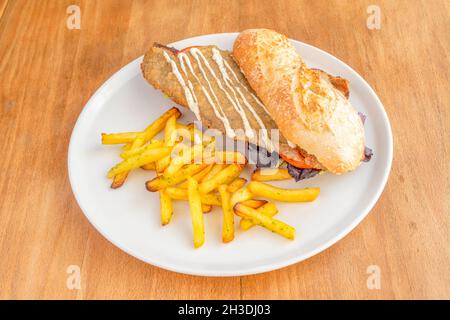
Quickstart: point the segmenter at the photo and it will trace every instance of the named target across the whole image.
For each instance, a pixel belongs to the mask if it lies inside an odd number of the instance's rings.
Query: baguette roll
[[[267,108],[283,135],[291,142],[297,145],[308,153],[315,156],[322,166],[331,172],[338,174],[354,170],[360,164],[364,151],[364,131],[363,124],[357,112],[343,93],[336,88],[325,73],[318,70],[308,68],[285,36],[269,29],[250,29],[242,32],[234,42],[233,55],[250,85]]]

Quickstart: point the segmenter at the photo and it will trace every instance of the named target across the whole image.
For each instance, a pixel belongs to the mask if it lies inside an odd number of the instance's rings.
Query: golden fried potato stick
[[[258,181],[268,181],[285,180],[292,179],[292,176],[289,174],[287,169],[256,169],[253,173],[251,177],[251,180]]]
[[[229,164],[246,164],[247,160],[243,154],[239,152],[229,151],[216,151],[212,150],[211,154],[206,156],[205,155],[204,162],[207,163]]]
[[[192,178],[188,176],[188,192],[189,204],[192,221],[193,229],[194,247],[197,248],[201,247],[203,245],[205,237],[203,211],[202,212],[201,197],[198,188],[198,182]]]
[[[252,208],[257,209],[262,206],[269,202],[266,200],[253,199],[249,199],[249,200],[242,201],[241,203],[244,205]]]
[[[127,177],[129,172],[128,171],[119,174],[115,176],[114,177],[112,184],[111,182],[111,187],[112,189],[116,189],[122,186],[124,183]]]
[[[126,143],[124,146],[123,144],[122,151],[126,151],[130,150],[132,146],[132,142],[128,142],[130,143]]]
[[[181,113],[175,106],[164,113],[156,120],[146,128],[143,132],[139,133],[135,140],[133,142],[132,149],[138,148],[158,134],[161,131],[165,128],[166,123],[170,117],[174,116],[177,118],[181,117]]]
[[[204,213],[208,213],[212,211],[212,205],[210,205],[202,203],[202,212]]]
[[[127,151],[135,149],[140,147],[144,144],[151,139],[163,129],[167,120],[174,114],[178,119],[181,115],[181,112],[176,108],[174,107],[167,111],[151,124],[143,131],[138,133],[135,138],[132,142],[131,147]],[[128,174],[123,174],[117,178],[113,178],[113,182],[111,186],[114,188],[120,187],[124,182]],[[150,160],[146,163],[151,162]]]
[[[251,181],[247,186],[250,191],[255,195],[264,197],[269,199],[287,202],[309,202],[315,200],[318,196],[320,192],[320,188],[313,188],[291,189],[286,189],[275,187],[265,183],[256,181]]]
[[[191,141],[196,143],[200,143],[200,142],[204,144],[208,144],[214,141],[215,141],[215,137],[207,135],[200,130],[199,130],[196,128],[194,123],[191,123],[187,125],[188,130],[190,131]]]
[[[230,193],[227,190],[227,185],[223,184],[218,187],[219,192],[221,196],[222,208],[223,214],[222,237],[222,241],[226,243],[232,241],[234,238],[234,216],[230,201],[231,197]]]
[[[146,151],[151,149],[160,148],[164,146],[164,145],[163,141],[155,139],[149,143],[142,146],[138,148],[132,149],[127,150],[123,152],[120,156],[124,159],[125,159],[141,154]]]
[[[206,194],[212,191],[217,188],[221,184],[227,184],[229,183],[239,176],[245,165],[239,164],[231,164],[222,170],[213,177],[206,181],[199,184],[199,190],[201,194]]]
[[[176,157],[171,160],[168,166],[164,171],[164,175],[167,176],[175,175],[183,166],[187,164],[192,163],[194,159],[201,159],[201,155],[203,148],[203,144],[198,144],[200,145],[195,145],[191,147],[187,147],[183,148],[182,152],[183,152],[181,156]]]
[[[160,159],[166,155],[170,154],[172,147],[163,147],[159,148],[156,148],[148,150],[140,154],[126,159],[111,169],[108,173],[108,178],[112,178],[117,175],[124,172],[129,171],[133,169],[138,168],[150,162],[153,162]]]
[[[234,206],[234,210],[236,214],[247,219],[251,219],[254,224],[260,225],[273,232],[274,232],[291,240],[295,239],[295,228],[285,223],[263,214],[257,210],[243,205],[239,203]]]
[[[246,184],[247,180],[243,178],[238,177],[230,183],[227,187],[227,191],[231,193],[233,193],[241,188]]]
[[[200,182],[204,182],[210,179],[227,166],[226,164],[212,164],[213,167],[212,168],[203,178],[198,181]]]
[[[191,164],[185,166],[181,168],[178,174],[174,176],[167,177],[163,175],[156,177],[153,179],[146,182],[146,187],[148,191],[153,192],[163,189],[167,187],[175,185],[182,182],[191,176],[202,170],[209,165],[206,164]]]
[[[165,191],[172,199],[179,200],[188,200],[188,193],[187,189],[185,189],[177,187],[166,187]],[[219,195],[211,193],[209,193],[201,196],[201,200],[203,204],[221,206],[221,201]]]
[[[173,214],[173,212],[172,201],[170,197],[165,191],[166,190],[160,190],[159,194],[160,196],[160,207],[161,221],[162,225],[167,225],[170,221]]]
[[[246,186],[236,191],[232,194],[231,200],[231,204],[233,207],[236,203],[241,202],[248,200],[250,200],[254,196],[248,188],[248,186]]]
[[[278,210],[275,204],[269,202],[265,204],[256,209],[258,211],[262,214],[267,216],[272,217],[278,213]],[[241,229],[245,231],[249,229],[255,225],[252,221],[251,219],[241,218],[240,223],[240,225]]]
[[[177,138],[177,125],[176,121],[177,119],[175,115],[172,115],[167,121],[164,130],[164,145],[167,146],[174,146]],[[162,159],[157,161],[156,164],[156,169],[158,173],[164,172],[163,171],[169,166],[171,159],[170,154]]]
[[[199,172],[193,175],[192,178],[194,178],[197,182],[201,181],[212,169],[213,167],[212,163],[211,165],[209,165],[205,168]],[[189,182],[185,181],[177,186],[180,188],[182,188],[186,189]]]
[[[156,169],[156,167],[155,162],[151,162],[146,164],[140,167],[143,169],[146,170],[151,170],[155,171]]]
[[[102,133],[101,136],[102,140],[102,144],[123,144],[132,143],[136,138],[140,132],[124,132],[122,133],[110,133],[112,134]]]

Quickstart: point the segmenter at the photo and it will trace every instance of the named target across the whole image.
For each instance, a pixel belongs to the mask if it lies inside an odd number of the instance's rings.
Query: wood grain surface
[[[246,1],[39,0],[0,0],[0,299],[44,298],[57,299],[143,298],[148,299],[219,299],[407,298],[450,298],[450,156],[450,90],[450,2],[445,0],[411,1]],[[167,43],[202,34],[239,31],[251,27],[267,27],[323,49],[348,63],[372,85],[384,104],[392,125],[394,137],[394,160],[390,179],[379,201],[365,220],[344,239],[324,252],[305,261],[280,270],[253,276],[226,278],[203,278],[169,272],[138,261],[112,245],[89,224],[73,197],[67,176],[67,148],[73,126],[84,105],[97,88],[117,70],[143,53],[155,41]],[[67,7],[73,3],[81,7],[81,30],[70,30],[66,27]],[[367,8],[372,3],[381,8],[381,30],[369,30],[366,25]],[[81,267],[81,290],[69,290],[66,285],[67,269],[71,264]],[[369,290],[366,284],[368,265],[378,265],[381,272],[381,289]]]

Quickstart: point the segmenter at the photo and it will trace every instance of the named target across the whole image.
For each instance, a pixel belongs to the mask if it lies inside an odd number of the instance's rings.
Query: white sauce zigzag
[[[189,107],[199,121],[201,121],[201,116],[197,99],[192,82],[189,79],[189,72],[198,83],[207,100],[212,107],[215,114],[222,122],[224,126],[226,134],[231,138],[236,138],[236,131],[231,127],[230,123],[216,95],[205,71],[204,67],[208,70],[233,107],[240,116],[243,122],[246,136],[250,142],[257,143],[254,130],[251,126],[245,112],[245,108],[249,110],[260,127],[260,138],[264,147],[270,152],[275,150],[273,143],[268,135],[268,131],[263,122],[251,104],[246,98],[239,86],[243,87],[251,96],[258,105],[270,116],[269,112],[256,96],[243,85],[234,71],[226,60],[222,56],[219,50],[215,48],[212,49],[212,58],[216,63],[221,74],[223,82],[218,77],[205,57],[200,50],[196,48],[192,48],[189,52],[195,59],[198,65],[202,78],[208,85],[208,90],[202,84],[197,74],[195,73],[188,54],[182,52],[178,53],[177,57],[183,72],[187,79],[186,82],[179,70],[176,62],[164,51],[164,57],[171,66],[172,71],[183,89]],[[239,85],[235,85],[228,74],[230,73]],[[241,105],[238,94],[244,105]],[[228,91],[224,88],[228,88]]]

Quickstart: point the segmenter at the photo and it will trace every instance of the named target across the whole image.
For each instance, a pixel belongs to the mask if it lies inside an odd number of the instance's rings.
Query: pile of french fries
[[[291,202],[307,202],[315,200],[320,192],[320,188],[284,189],[264,183],[268,181],[292,179],[286,169],[258,169],[253,172],[250,182],[240,176],[247,163],[245,156],[239,152],[217,151],[214,137],[208,136],[195,128],[194,124],[184,125],[177,122],[182,113],[175,106],[163,114],[143,131],[107,134],[102,134],[102,144],[124,144],[121,155],[122,161],[108,171],[108,178],[113,179],[111,187],[115,189],[123,185],[130,171],[139,168],[156,171],[156,177],[146,182],[147,191],[159,193],[161,222],[163,226],[169,224],[173,213],[172,202],[178,200],[188,200],[193,228],[193,241],[196,248],[201,247],[205,241],[204,214],[210,212],[215,207],[222,207],[222,240],[226,243],[232,241],[235,235],[235,216],[240,217],[240,228],[244,231],[258,225],[289,239],[295,239],[295,228],[274,218],[278,211],[276,204],[267,200]],[[164,130],[164,139],[154,138]]]

